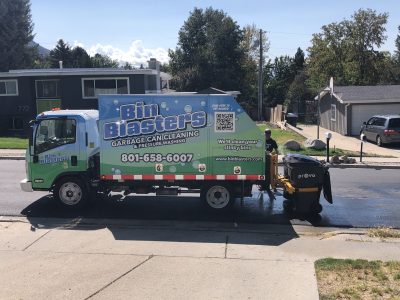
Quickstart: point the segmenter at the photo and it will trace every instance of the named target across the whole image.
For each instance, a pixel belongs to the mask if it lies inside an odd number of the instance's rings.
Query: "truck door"
[[[60,117],[55,118],[43,119],[36,127],[34,134],[31,169],[31,178],[33,188],[40,189],[49,189],[58,175],[65,172],[73,172],[81,169],[85,169],[79,161],[81,152],[79,140],[82,140],[80,130],[77,130],[79,120],[74,118]]]

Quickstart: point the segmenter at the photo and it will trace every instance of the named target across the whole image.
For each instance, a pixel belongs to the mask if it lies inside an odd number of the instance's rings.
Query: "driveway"
[[[321,140],[325,141],[325,133],[329,131],[332,133],[332,137],[330,141],[330,146],[331,148],[335,147],[346,150],[355,151],[360,151],[361,142],[359,138],[350,136],[344,136],[338,133],[334,132],[320,126],[319,131],[320,132],[319,136]],[[392,156],[400,159],[400,146],[390,146],[380,147],[373,143],[369,142],[364,142],[363,148],[363,152],[385,156]],[[317,125],[297,125],[296,132],[297,132],[307,138],[317,139]]]

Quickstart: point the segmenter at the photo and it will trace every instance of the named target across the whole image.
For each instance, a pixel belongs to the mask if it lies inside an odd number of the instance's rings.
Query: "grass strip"
[[[400,299],[400,262],[394,261],[385,262],[379,261],[375,261],[344,259],[325,258],[316,261],[315,264],[319,295],[321,300],[340,299]]]

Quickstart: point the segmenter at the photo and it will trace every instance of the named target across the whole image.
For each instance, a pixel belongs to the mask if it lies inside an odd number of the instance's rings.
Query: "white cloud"
[[[85,48],[89,55],[93,56],[97,53],[104,55],[108,55],[110,57],[114,60],[118,60],[122,66],[126,62],[130,62],[133,66],[138,67],[142,64],[147,67],[147,61],[151,58],[155,58],[162,63],[165,63],[169,61],[168,52],[165,48],[158,48],[152,49],[143,47],[143,44],[141,40],[134,40],[131,45],[127,51],[122,50],[111,45],[103,45],[99,43],[88,48],[78,41],[74,41],[74,46],[79,46]]]

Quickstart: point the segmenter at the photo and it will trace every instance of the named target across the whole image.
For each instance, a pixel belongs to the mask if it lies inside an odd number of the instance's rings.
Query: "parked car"
[[[378,146],[383,146],[384,144],[395,143],[400,142],[400,115],[376,115],[372,117],[367,121],[363,123],[360,132],[360,138],[371,141],[376,142]]]

